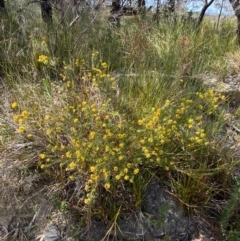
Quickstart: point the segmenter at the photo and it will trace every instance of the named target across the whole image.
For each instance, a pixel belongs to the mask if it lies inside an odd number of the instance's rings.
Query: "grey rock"
[[[160,186],[157,180],[153,180],[149,185],[146,191],[146,197],[143,203],[142,209],[153,217],[149,220],[151,224],[148,230],[154,238],[170,237],[172,241],[176,239],[186,235],[186,233],[190,232],[193,234],[197,232],[196,228],[194,227],[194,223],[192,219],[184,213],[183,208],[179,204],[175,198],[169,194],[163,186]]]
[[[183,208],[178,204],[176,199],[166,192],[165,188],[158,184],[157,180],[152,180],[154,181],[150,182],[146,190],[145,198],[142,204],[142,209],[134,213],[128,217],[125,217],[120,220],[118,224],[119,229],[118,232],[118,236],[119,240],[129,240],[160,241],[166,239],[174,241],[178,240],[185,241],[190,240],[191,236],[197,236],[198,232],[196,228],[192,219],[184,213]]]
[[[102,222],[92,222],[91,226],[83,230],[84,235],[81,236],[81,240],[90,241],[96,241],[105,240],[132,241],[161,241],[165,240],[174,241],[186,241],[191,240],[192,237],[198,237],[198,230],[195,225],[193,220],[184,212],[183,207],[180,206],[176,198],[169,194],[164,187],[160,185],[156,179],[154,179],[149,184],[146,189],[145,197],[139,210],[127,215],[127,214],[120,217],[117,221],[117,225],[111,230],[107,224]]]

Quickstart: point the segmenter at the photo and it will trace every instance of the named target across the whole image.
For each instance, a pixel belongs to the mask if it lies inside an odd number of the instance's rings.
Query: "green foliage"
[[[159,214],[159,217],[157,221],[157,225],[159,228],[164,224],[166,212],[169,211],[169,204],[165,203],[164,203],[159,211],[158,216]]]
[[[240,231],[239,212],[240,191],[240,181],[236,179],[236,186],[231,196],[231,197],[223,211],[220,223],[222,231],[225,236],[227,236],[228,240],[232,241],[236,241],[239,239]]]

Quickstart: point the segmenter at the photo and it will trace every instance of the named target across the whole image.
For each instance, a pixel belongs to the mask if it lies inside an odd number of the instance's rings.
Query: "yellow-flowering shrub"
[[[113,97],[116,89],[116,81],[108,72],[108,64],[104,62],[100,64],[100,68],[93,67],[89,70],[84,67],[79,80],[70,80],[71,73],[75,67],[80,68],[80,60],[75,60],[73,66],[65,67],[62,74],[62,83],[52,85],[52,99],[45,102],[46,106],[37,109],[37,113],[33,113],[34,109],[25,109],[22,103],[12,102],[13,120],[17,126],[17,132],[32,141],[39,141],[40,136],[44,142],[38,156],[37,164],[41,171],[45,171],[54,178],[63,181],[84,179],[86,195],[84,200],[85,204],[93,203],[97,194],[96,190],[99,185],[109,191],[120,183],[129,185],[133,184],[138,176],[149,169],[161,169],[167,171],[173,169],[176,163],[190,157],[189,152],[192,156],[197,155],[198,151],[208,146],[209,142],[203,120],[204,116],[212,114],[218,107],[218,103],[225,98],[217,94],[211,89],[206,91],[194,93],[188,98],[184,98],[180,100],[168,99],[158,106],[144,107],[130,118],[114,107],[113,100],[109,98],[110,93]],[[62,98],[60,103],[53,100],[60,93]]]

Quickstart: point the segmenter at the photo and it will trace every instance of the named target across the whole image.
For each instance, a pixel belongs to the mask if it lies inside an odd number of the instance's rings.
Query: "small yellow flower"
[[[71,175],[68,177],[70,181],[73,181],[74,179],[74,177],[75,176]]]
[[[88,198],[87,197],[84,201],[84,202],[86,205],[90,204],[91,200]]]
[[[70,170],[75,169],[76,165],[76,163],[75,162],[71,162],[69,165],[69,168]]]
[[[170,100],[168,98],[165,102],[166,105],[169,105],[170,104]]]
[[[198,97],[201,99],[205,98],[203,97],[205,96],[201,93],[197,93]]]
[[[145,158],[150,158],[151,156],[152,155],[148,153],[144,155],[147,157]]]
[[[224,95],[222,95],[220,96],[221,100],[226,100],[226,96]]]
[[[61,131],[61,127],[59,126],[58,125],[55,129],[57,133],[60,133]]]
[[[127,175],[125,175],[124,178],[125,180],[129,180],[129,176]]]
[[[44,153],[40,153],[39,156],[40,159],[45,159],[46,155]]]
[[[189,124],[193,124],[194,122],[195,121],[191,118],[189,118],[188,121]]]
[[[26,128],[23,126],[19,126],[18,131],[17,129],[18,133],[22,133],[26,131]]]
[[[139,142],[142,144],[146,143],[145,142],[144,138],[143,140],[142,138]]]
[[[72,87],[71,86],[71,82],[69,81],[67,81],[66,86],[68,88]]]
[[[79,61],[79,59],[76,59],[75,62],[75,66],[78,67],[80,66]]]
[[[19,117],[18,115],[14,115],[13,118],[13,119],[16,123],[17,121],[18,123]]]
[[[29,114],[25,109],[23,112],[22,110],[21,116],[26,119],[28,118]]]
[[[125,147],[124,146],[124,143],[120,143],[119,146],[121,148]]]
[[[50,115],[46,114],[48,115],[45,115],[45,120],[49,120],[50,119]]]
[[[18,121],[19,124],[21,125],[23,122],[23,118],[19,118]]]
[[[98,117],[97,115],[95,118],[96,121],[99,121],[100,119],[99,115]]]
[[[94,138],[96,133],[94,132],[90,132],[89,137],[90,140],[93,140]]]
[[[75,123],[77,123],[79,121],[78,118],[76,118],[72,121]]]
[[[120,180],[121,176],[120,175],[116,175],[115,178],[116,180]]]
[[[30,132],[28,135],[27,133],[27,138],[32,138],[32,134]]]
[[[103,69],[107,69],[108,68],[108,64],[105,62],[104,61],[101,65]]]
[[[63,81],[66,81],[67,77],[65,75],[61,74],[59,75],[61,76]]]
[[[127,167],[129,168],[133,165],[131,163],[127,163]]]
[[[153,142],[153,139],[152,138],[148,138],[148,142],[151,143]]]
[[[43,63],[44,65],[48,64],[49,60],[49,57],[45,55],[40,55],[38,59],[39,64],[40,63]]]
[[[80,158],[81,154],[81,151],[79,150],[78,149],[75,153],[77,158]]]
[[[46,131],[46,135],[49,135],[47,136],[51,135],[52,131],[51,129],[47,129]]]
[[[123,160],[123,156],[119,156],[118,159],[119,161]]]
[[[191,129],[193,127],[194,121],[192,118],[189,118],[188,121],[188,128]]]
[[[105,183],[104,185],[105,189],[108,189],[106,190],[110,189],[110,183]]]
[[[139,168],[134,169],[134,173],[133,171],[134,175],[137,175],[139,172]]]
[[[71,152],[69,150],[66,154],[67,159],[68,158],[71,158],[72,156]]]
[[[45,167],[44,163],[43,165],[42,163],[40,166],[41,169],[44,169]]]
[[[18,107],[18,106],[17,102],[13,102],[11,105],[12,109],[14,109]]]

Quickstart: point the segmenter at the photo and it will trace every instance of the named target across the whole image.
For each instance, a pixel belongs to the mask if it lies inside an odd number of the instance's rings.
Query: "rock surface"
[[[36,209],[27,217],[28,223],[25,216],[24,218],[22,212],[26,212],[26,207],[21,206],[22,210],[17,210],[17,206],[11,206],[6,214],[0,216],[1,240],[6,240],[6,237],[11,237],[15,236],[16,240],[22,241],[27,240],[50,241],[54,241],[67,240],[76,241],[80,240],[85,241],[102,241],[105,236],[106,240],[132,241],[162,241],[166,240],[177,241],[184,241],[193,240],[200,237],[199,231],[194,220],[190,216],[186,215],[183,209],[175,198],[167,192],[165,187],[163,186],[155,179],[150,182],[146,189],[146,193],[145,198],[139,211],[134,212],[118,219],[118,224],[114,227],[103,222],[92,221],[91,225],[83,227],[79,226],[79,235],[75,234],[77,224],[68,212],[63,212],[57,211],[49,200],[48,194],[40,193],[34,197],[28,198],[28,202],[27,206]],[[1,206],[0,213],[3,214],[5,210]],[[19,224],[22,222],[25,226]]]
[[[202,233],[197,226],[196,221],[186,214],[183,209],[179,204],[175,197],[169,194],[164,186],[155,179],[149,183],[146,189],[145,197],[140,210],[132,213],[132,214],[119,218],[116,228],[111,230],[108,226],[101,223],[93,223],[87,235],[92,234],[88,238],[82,236],[82,240],[101,241],[105,236],[106,240],[133,241],[162,241],[166,240],[173,241],[187,241],[191,240],[200,241],[210,241],[212,237]],[[109,235],[105,235],[109,230]],[[217,240],[213,238],[212,240]]]

